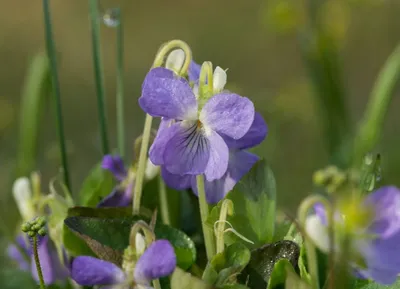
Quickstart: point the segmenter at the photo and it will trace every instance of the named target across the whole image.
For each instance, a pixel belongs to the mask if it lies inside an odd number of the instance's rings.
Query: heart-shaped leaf
[[[265,160],[259,160],[253,167],[236,185],[233,190],[225,197],[233,201],[235,214],[226,218],[232,225],[235,230],[248,239],[255,243],[253,244],[248,243],[230,232],[225,235],[225,241],[228,245],[237,242],[242,242],[250,248],[256,248],[273,240],[275,221],[276,199],[276,183],[272,171],[267,164]],[[214,224],[219,218],[222,202],[213,208],[207,221],[207,225],[213,228]]]
[[[212,289],[213,287],[200,279],[178,268],[177,267],[171,277],[171,289],[183,289],[181,288],[190,289]]]
[[[68,217],[65,221],[65,225],[86,242],[92,250],[100,249],[101,251],[105,248],[109,248],[114,251],[113,256],[121,255],[123,251],[129,244],[129,237],[131,228],[137,221],[142,220],[149,222],[149,218],[138,216],[131,216],[112,218],[108,218],[103,216],[107,209],[92,209],[91,212],[97,212],[96,215],[104,217],[94,217],[74,216]],[[176,253],[178,266],[184,269],[189,268],[194,262],[196,258],[196,251],[194,243],[186,234],[179,230],[159,223],[157,223],[155,229],[155,234],[157,239],[166,239],[170,241],[174,248]],[[71,213],[78,213],[75,208]],[[110,212],[117,213],[117,211],[108,210]],[[95,252],[98,255],[105,252]],[[110,256],[111,251],[106,255]],[[101,248],[99,245],[105,246]]]

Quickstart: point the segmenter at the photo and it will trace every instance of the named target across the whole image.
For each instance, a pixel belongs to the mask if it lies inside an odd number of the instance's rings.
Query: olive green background
[[[102,10],[118,6],[122,7],[125,43],[125,79],[127,146],[132,149],[134,139],[140,135],[145,115],[138,106],[141,84],[159,47],[163,42],[174,39],[182,39],[190,45],[196,62],[208,60],[228,70],[228,88],[254,101],[257,110],[263,114],[269,127],[269,137],[254,151],[268,160],[277,176],[279,206],[293,210],[302,197],[312,190],[311,174],[316,170],[327,165],[328,159],[322,132],[319,108],[314,99],[312,86],[301,56],[297,31],[307,18],[304,1],[288,0],[154,0],[138,1],[126,0],[122,1],[101,1]],[[51,4],[56,45],[59,56],[59,69],[65,125],[74,192],[78,189],[86,173],[101,158],[92,61],[88,3],[82,0],[53,0]],[[378,71],[400,40],[400,0],[326,0],[323,17],[339,42],[351,121],[355,127],[361,116]],[[44,50],[43,23],[41,1],[3,0],[0,4],[0,194],[2,199],[11,194],[10,179],[16,154],[20,96],[27,67],[35,54]],[[399,185],[400,159],[399,115],[400,99],[397,90],[388,114],[383,136],[377,148],[383,157],[383,175],[386,182]],[[47,191],[47,182],[58,173],[60,162],[57,148],[53,102],[49,100],[42,126],[37,166],[43,177],[43,189]],[[110,137],[114,148],[116,144],[115,84],[116,42],[115,29],[102,26],[102,38]],[[2,221],[7,217],[7,210],[15,210],[13,206],[3,206]]]

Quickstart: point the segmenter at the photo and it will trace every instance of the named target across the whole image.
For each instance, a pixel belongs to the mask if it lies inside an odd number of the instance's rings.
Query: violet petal
[[[118,156],[109,155],[105,155],[103,158],[102,163],[102,168],[110,171],[115,177],[118,181],[121,181],[125,179],[127,175],[127,172],[124,166],[123,160]]]
[[[125,278],[125,274],[119,267],[112,263],[92,257],[88,256],[79,256],[74,259],[72,264],[71,275],[72,279],[80,285],[85,286],[101,285],[105,285],[118,284],[124,282]]]
[[[191,179],[196,177],[192,175],[183,175],[183,176],[171,173],[163,167],[161,167],[161,174],[166,185],[174,189],[179,190],[183,190],[187,189],[191,187]]]
[[[206,180],[211,181],[221,178],[225,173],[227,171],[229,159],[229,151],[228,147],[223,139],[219,134],[214,131],[212,131],[207,135],[207,139],[209,144],[209,159],[206,168],[204,172]]]
[[[142,109],[147,113],[155,117],[163,117],[180,120],[192,120],[197,118],[197,102],[191,88],[188,83],[184,78],[180,77],[170,70],[162,67],[158,67],[153,69],[147,74],[142,87],[142,95],[139,99],[139,103]]]
[[[205,104],[200,114],[200,120],[204,125],[204,126],[234,139],[239,139],[245,135],[253,123],[254,117],[254,105],[248,98],[232,93],[222,93],[214,96]]]
[[[139,259],[136,265],[134,273],[135,282],[145,285],[150,283],[151,280],[160,278],[166,276],[170,275],[175,270],[176,264],[176,256],[174,250],[172,246],[168,240],[157,240],[150,245]]]

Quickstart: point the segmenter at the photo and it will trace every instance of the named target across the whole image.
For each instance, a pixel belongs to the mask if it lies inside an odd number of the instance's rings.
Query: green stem
[[[319,281],[318,266],[316,250],[313,241],[305,233],[304,240],[305,246],[307,254],[307,258],[309,271],[311,279],[311,289],[319,289]],[[330,204],[324,197],[317,195],[307,197],[304,201],[303,201],[299,207],[298,212],[298,219],[300,224],[305,228],[305,224],[307,216],[309,211],[315,204],[319,202],[323,204],[328,214],[330,213]],[[334,224],[328,224],[331,226]]]
[[[138,163],[138,167],[135,184],[134,191],[133,210],[133,214],[139,214],[140,208],[141,199],[143,183],[146,166],[147,153],[149,144],[151,129],[152,120],[152,116],[147,114],[146,117],[142,136],[142,140],[139,157]],[[153,68],[161,66],[164,62],[165,57],[168,53],[174,49],[178,48],[182,49],[185,53],[185,61],[181,70],[179,73],[181,75],[185,75],[189,67],[192,57],[191,51],[188,45],[184,42],[180,40],[173,40],[162,46],[156,56],[153,64]]]
[[[45,32],[46,48],[48,57],[49,57],[51,69],[52,85],[53,95],[55,100],[56,112],[56,122],[57,132],[60,148],[61,161],[62,163],[64,180],[65,184],[69,191],[71,191],[71,186],[69,174],[67,155],[66,142],[64,132],[64,128],[62,112],[62,108],[60,92],[59,80],[58,79],[57,62],[55,50],[55,43],[53,37],[51,20],[49,4],[49,0],[43,0],[43,8],[44,18]]]
[[[163,223],[167,225],[170,225],[169,205],[168,204],[167,192],[165,184],[161,176],[161,175],[158,176],[159,180],[159,202],[161,211],[161,215]]]
[[[100,31],[100,18],[99,13],[98,0],[89,0],[90,8],[91,25],[92,43],[93,57],[95,78],[97,97],[98,112],[100,128],[100,132],[102,144],[103,155],[108,154],[109,152],[109,143],[107,129],[107,120],[105,104],[105,96],[104,79],[102,59],[101,54]]]
[[[151,128],[152,122],[152,117],[147,113],[145,121],[139,157],[137,174],[135,184],[134,190],[133,211],[133,215],[138,215],[140,210],[141,197],[144,177],[146,167],[147,153],[148,148],[150,139]]]
[[[155,279],[154,281],[153,279],[153,285],[154,289],[161,289],[161,287],[159,279]]]
[[[393,93],[400,76],[400,43],[390,56],[381,70],[372,90],[370,98],[365,111],[364,116],[358,131],[354,140],[354,155],[353,164],[358,166],[365,154],[372,150],[381,136],[384,121],[392,99]]]
[[[215,242],[213,233],[211,229],[207,227],[206,223],[207,217],[208,219],[209,209],[208,204],[206,200],[206,196],[204,184],[204,176],[199,174],[196,178],[197,182],[197,186],[199,199],[200,212],[204,237],[206,252],[208,260],[211,260],[212,258],[215,254]]]
[[[121,11],[118,7],[118,19],[117,19],[119,23],[117,27],[117,41],[116,45],[117,49],[117,105],[116,103],[117,111],[117,125],[118,145],[119,155],[124,159],[125,153],[125,137],[124,114],[124,67],[123,63],[124,57],[124,50],[123,43],[124,45],[123,36],[123,28]]]
[[[40,263],[38,251],[38,239],[36,234],[33,238],[33,250],[34,258],[38,275],[39,280],[41,289],[46,289],[46,287],[44,281],[43,275]]]
[[[219,219],[219,221],[216,232],[216,253],[218,254],[223,252],[224,250],[224,235],[225,225],[226,219],[228,215],[232,215],[234,210],[233,203],[230,199],[225,199],[222,204]]]

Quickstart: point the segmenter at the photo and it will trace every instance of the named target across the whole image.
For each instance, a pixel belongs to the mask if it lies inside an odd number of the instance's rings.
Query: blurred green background
[[[100,1],[102,10],[118,6],[122,7],[125,42],[125,77],[127,146],[133,147],[134,139],[140,135],[144,121],[144,115],[137,103],[143,78],[149,69],[159,47],[163,42],[174,39],[182,39],[190,45],[197,63],[207,60],[228,70],[228,88],[252,99],[258,111],[263,114],[269,127],[269,136],[255,151],[269,161],[277,177],[279,206],[293,210],[300,199],[312,189],[311,175],[315,170],[328,164],[329,156],[322,126],[322,115],[302,56],[299,41],[299,32],[309,17],[305,0],[202,0],[158,0],[126,1]],[[76,191],[89,170],[101,157],[91,50],[89,14],[87,1],[78,0],[60,1],[51,2],[55,38],[59,59],[59,70],[66,132],[73,187]],[[320,12],[320,18],[338,46],[343,81],[347,90],[346,99],[351,124],[355,127],[361,117],[379,70],[400,40],[400,0],[325,0]],[[44,33],[41,1],[2,1],[0,12],[0,135],[1,140],[0,163],[0,195],[3,200],[11,201],[11,178],[15,163],[18,140],[20,98],[27,69],[34,55],[44,50]],[[400,185],[397,175],[400,171],[400,134],[398,109],[400,105],[399,90],[393,99],[385,125],[383,137],[376,149],[383,155],[383,173],[386,182]],[[53,103],[48,100],[41,126],[37,168],[43,176],[43,187],[46,191],[48,181],[59,173],[60,161],[58,154]],[[113,146],[116,147],[115,94],[116,89],[115,72],[116,66],[115,29],[102,25],[102,40],[110,134]],[[2,218],[15,208],[7,203],[3,208]]]

